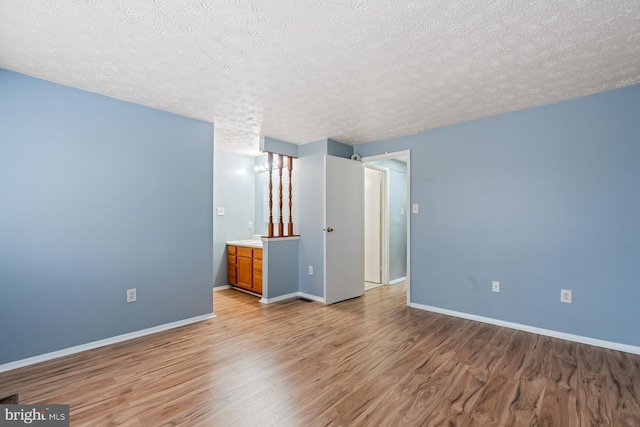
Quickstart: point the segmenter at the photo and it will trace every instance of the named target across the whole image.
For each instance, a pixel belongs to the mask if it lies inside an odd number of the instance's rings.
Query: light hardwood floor
[[[640,426],[640,356],[623,353],[412,309],[405,306],[405,288],[401,284],[369,290],[364,297],[327,307],[319,303],[295,300],[264,306],[256,298],[231,289],[214,293],[217,318],[169,331],[0,374],[0,397],[19,392],[21,403],[71,404],[71,426],[132,425],[239,426],[397,426],[401,425],[494,426]]]

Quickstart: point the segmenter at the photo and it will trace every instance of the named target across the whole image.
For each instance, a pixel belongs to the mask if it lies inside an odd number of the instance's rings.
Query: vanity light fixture
[[[268,171],[269,169],[269,164],[268,162],[261,165],[254,166],[254,171],[259,173]],[[273,166],[272,170],[278,169],[279,165],[278,161],[278,157],[274,156],[273,162]],[[288,169],[288,158],[285,156],[283,156],[283,169]]]

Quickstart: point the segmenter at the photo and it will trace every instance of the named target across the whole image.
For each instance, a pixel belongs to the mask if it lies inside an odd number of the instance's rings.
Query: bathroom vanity
[[[257,295],[262,296],[262,264],[263,256],[262,241],[250,240],[244,241],[235,241],[227,242],[228,258],[228,279],[229,285],[237,287]]]
[[[298,244],[299,236],[270,238],[254,235],[253,239],[245,240],[227,241],[228,265],[228,284],[235,289],[261,297],[260,302],[267,304],[298,296]]]

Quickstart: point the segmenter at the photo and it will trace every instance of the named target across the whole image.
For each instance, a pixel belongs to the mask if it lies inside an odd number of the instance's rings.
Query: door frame
[[[411,305],[411,243],[410,239],[411,221],[411,157],[411,151],[409,150],[400,151],[364,157],[360,160],[366,165],[366,163],[393,159],[400,157],[406,158],[407,170],[407,205],[405,209],[407,213],[407,264],[406,287],[406,305]]]
[[[381,173],[380,214],[380,230],[381,234],[380,239],[381,249],[381,258],[380,260],[382,269],[380,273],[380,285],[384,285],[389,284],[389,262],[388,239],[388,186],[389,184],[388,179],[389,174],[388,169],[372,164],[363,163],[363,167],[379,171]]]

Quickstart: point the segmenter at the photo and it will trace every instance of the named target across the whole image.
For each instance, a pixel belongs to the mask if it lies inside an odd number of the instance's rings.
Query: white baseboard
[[[260,301],[261,303],[268,304],[272,303],[289,299],[296,298],[298,297],[298,292],[293,292],[295,293],[291,293],[276,297],[272,298],[265,299],[263,296]]]
[[[231,286],[229,285],[223,285],[221,286],[213,287],[213,290],[214,292],[227,289],[231,289]]]
[[[398,278],[390,281],[389,284],[392,285],[405,281],[406,281],[406,276],[404,277]]]
[[[416,303],[412,303],[408,305],[413,308],[452,316],[490,324],[528,332],[557,338],[580,343],[596,346],[619,351],[640,355],[640,347],[631,345],[613,342],[587,337],[521,324],[475,315]]]
[[[262,303],[267,304],[285,300],[295,298],[302,298],[315,301],[320,302],[324,304],[324,299],[320,297],[302,292],[295,292],[276,297],[267,299],[263,298],[259,301]]]
[[[384,283],[379,283],[365,282],[365,291],[377,288],[385,285]]]
[[[28,358],[0,365],[0,373],[67,356],[89,350],[117,343],[183,326],[210,319],[216,317],[214,313],[210,313],[153,327],[116,336],[60,350]]]
[[[320,302],[324,304],[325,303],[325,299],[314,295],[302,292],[299,292],[297,293],[299,297],[310,300]]]
[[[243,292],[254,296],[261,297],[262,297],[262,295],[245,289],[238,287],[234,286],[230,286],[230,288],[235,290]]]

